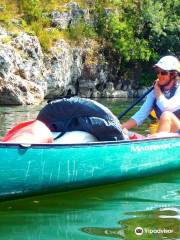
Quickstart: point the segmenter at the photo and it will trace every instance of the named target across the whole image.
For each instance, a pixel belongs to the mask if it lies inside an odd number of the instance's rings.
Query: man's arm
[[[122,124],[122,127],[128,129],[130,129],[137,126],[141,125],[148,116],[150,113],[152,109],[153,103],[155,99],[155,94],[153,90],[152,92],[150,92],[147,96],[146,100],[139,110],[139,111],[134,114],[128,121]]]

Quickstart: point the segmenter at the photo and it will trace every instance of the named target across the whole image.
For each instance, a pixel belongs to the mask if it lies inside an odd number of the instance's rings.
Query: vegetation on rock
[[[52,11],[66,12],[70,11],[68,3],[72,1],[64,0],[1,0],[0,7],[0,23],[6,27],[18,31],[25,31],[35,35],[39,38],[42,47],[46,52],[52,47],[53,42],[63,37],[71,41],[80,41],[85,38],[95,38],[101,41],[108,46],[119,55],[119,57],[124,64],[134,64],[141,63],[144,68],[148,69],[149,66],[161,56],[167,54],[180,55],[180,20],[179,16],[180,10],[180,5],[179,0],[106,0],[94,0],[96,1],[81,0],[75,1],[81,9],[88,9],[90,13],[93,24],[86,23],[80,16],[75,23],[71,24],[65,29],[59,29],[52,25],[51,16]],[[147,82],[144,77],[143,84]]]

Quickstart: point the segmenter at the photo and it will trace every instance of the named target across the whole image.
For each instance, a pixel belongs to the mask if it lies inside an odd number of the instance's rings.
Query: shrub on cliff
[[[113,1],[103,0],[105,1],[96,0],[96,9],[99,15],[99,20],[98,31],[107,41],[111,42],[113,48],[117,50],[121,56],[127,61],[146,61],[153,60],[161,55],[169,53],[179,55],[180,28],[179,7],[179,0],[168,0],[164,1],[160,0],[155,1],[151,0],[119,0]],[[111,12],[108,17],[105,10],[108,3],[111,3]]]
[[[66,31],[68,31],[68,35],[67,35],[69,39],[77,41],[80,41],[85,38],[95,38],[97,35],[94,28],[91,26],[85,23],[84,22],[82,19],[78,19],[80,20],[77,20],[76,24],[73,25],[69,27],[70,28]]]
[[[41,2],[40,0],[19,0],[18,2],[20,10],[24,15],[24,16],[29,23],[32,21],[39,19],[42,15],[42,11]]]
[[[180,37],[179,0],[156,0],[158,1],[150,0],[95,0],[94,2],[86,0],[77,1],[82,6],[90,9],[91,15],[94,15],[94,22],[95,28],[86,24],[82,21],[78,21],[75,26],[71,26],[67,31],[69,38],[80,41],[81,38],[88,37],[94,37],[96,31],[100,38],[104,38],[106,42],[110,43],[113,49],[117,51],[121,57],[127,62],[135,62],[140,61],[147,62],[153,60],[161,55],[169,53],[180,55],[179,45]],[[52,44],[51,39],[56,39],[58,34],[55,30],[48,41],[49,32],[46,28],[52,27],[47,15],[54,9],[61,11],[66,11],[64,3],[70,2],[70,0],[18,0],[14,1],[6,0],[1,0],[0,7],[0,21],[4,23],[10,23],[12,18],[23,18],[26,22],[27,26],[23,25],[26,30],[34,32],[39,38],[44,49],[48,48]]]

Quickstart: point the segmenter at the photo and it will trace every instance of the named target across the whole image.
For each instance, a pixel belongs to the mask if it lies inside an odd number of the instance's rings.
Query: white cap
[[[180,72],[180,63],[178,59],[176,57],[172,56],[164,56],[166,57],[162,57],[154,66],[154,67],[158,67],[166,71],[176,70],[176,71]]]

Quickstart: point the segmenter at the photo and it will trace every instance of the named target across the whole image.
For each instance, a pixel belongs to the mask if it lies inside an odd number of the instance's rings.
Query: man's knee
[[[168,111],[165,111],[161,114],[160,119],[160,120],[169,121],[171,120],[174,114],[173,113]]]

